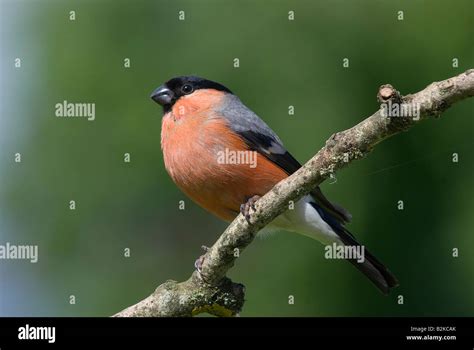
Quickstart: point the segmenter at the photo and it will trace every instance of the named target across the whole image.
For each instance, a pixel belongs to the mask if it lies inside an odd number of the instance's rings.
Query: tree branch
[[[201,273],[194,272],[187,281],[180,283],[173,281],[168,281],[158,287],[153,294],[136,304],[116,314],[117,317],[160,316],[191,316],[204,312],[219,316],[233,316],[239,313],[244,303],[244,285],[234,283],[227,278],[226,274],[242,251],[251,243],[257,232],[286,210],[290,200],[295,202],[308,193],[328,177],[354,160],[365,157],[375,145],[385,139],[408,129],[425,119],[438,116],[456,102],[474,96],[474,68],[455,77],[439,82],[433,83],[421,91],[404,97],[390,85],[384,85],[380,87],[377,97],[380,103],[397,107],[419,108],[417,117],[396,117],[392,112],[388,118],[382,108],[369,117],[350,129],[333,134],[319,152],[295,173],[279,183],[270,191],[256,202],[256,210],[252,213],[250,225],[241,214],[235,219],[204,256]]]

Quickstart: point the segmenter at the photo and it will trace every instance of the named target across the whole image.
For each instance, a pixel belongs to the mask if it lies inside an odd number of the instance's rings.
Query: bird
[[[278,136],[267,124],[241,101],[237,95],[220,83],[196,76],[178,76],[167,81],[152,92],[151,99],[162,107],[161,146],[166,170],[178,188],[196,203],[222,220],[230,222],[242,213],[248,221],[257,200],[278,183],[299,169],[301,165],[287,150]],[[268,225],[273,228],[298,233],[312,238],[327,246],[350,247],[358,248],[363,247],[345,225],[351,221],[351,214],[344,208],[328,200],[319,186],[294,204],[293,210],[287,210]],[[346,259],[366,276],[384,295],[388,295],[391,289],[398,286],[398,280],[379,260],[366,249],[363,249],[364,255],[363,259],[350,258]],[[237,162],[238,155],[246,155],[254,160],[253,167],[246,162]],[[224,154],[235,156],[227,162],[221,160]]]

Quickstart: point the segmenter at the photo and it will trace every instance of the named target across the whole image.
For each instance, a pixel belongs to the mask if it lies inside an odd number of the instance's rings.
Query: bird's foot
[[[202,279],[202,275],[201,274],[202,270],[202,266],[205,258],[205,254],[203,254],[197,259],[196,260],[194,264],[195,268],[198,273],[200,278]],[[203,245],[203,246],[200,247],[206,252],[210,249],[208,247]]]
[[[248,199],[246,203],[240,205],[240,211],[242,214],[246,219],[249,224],[250,222],[250,213],[251,209],[255,211],[256,210],[255,205],[256,201],[261,197],[258,195],[254,195]]]

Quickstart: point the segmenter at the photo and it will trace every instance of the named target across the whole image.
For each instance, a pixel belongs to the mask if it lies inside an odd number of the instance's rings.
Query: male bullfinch
[[[194,76],[182,76],[171,79],[152,93],[151,98],[163,107],[161,142],[166,170],[179,188],[195,202],[216,216],[226,221],[231,221],[241,212],[248,218],[255,201],[269,191],[273,186],[299,169],[301,165],[284,147],[280,139],[263,120],[248,108],[229,89],[218,83]],[[343,208],[329,201],[318,187],[296,203],[293,210],[288,210],[273,221],[271,226],[306,235],[328,245],[360,247],[353,235],[344,227],[350,221],[351,215]],[[363,273],[385,294],[398,285],[396,277],[380,262],[365,249],[365,259],[347,259]],[[222,161],[222,155],[243,155],[247,152],[255,154],[254,167],[244,162]]]

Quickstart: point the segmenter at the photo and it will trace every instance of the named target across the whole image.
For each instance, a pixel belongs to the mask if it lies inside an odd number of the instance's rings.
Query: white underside
[[[335,242],[340,244],[341,242],[338,236],[328,224],[323,220],[319,214],[310,203],[310,201],[314,201],[308,194],[295,204],[293,209],[289,209],[278,217],[270,224],[261,231],[262,233],[275,231],[276,230],[281,229],[305,235],[317,240],[326,245]]]

